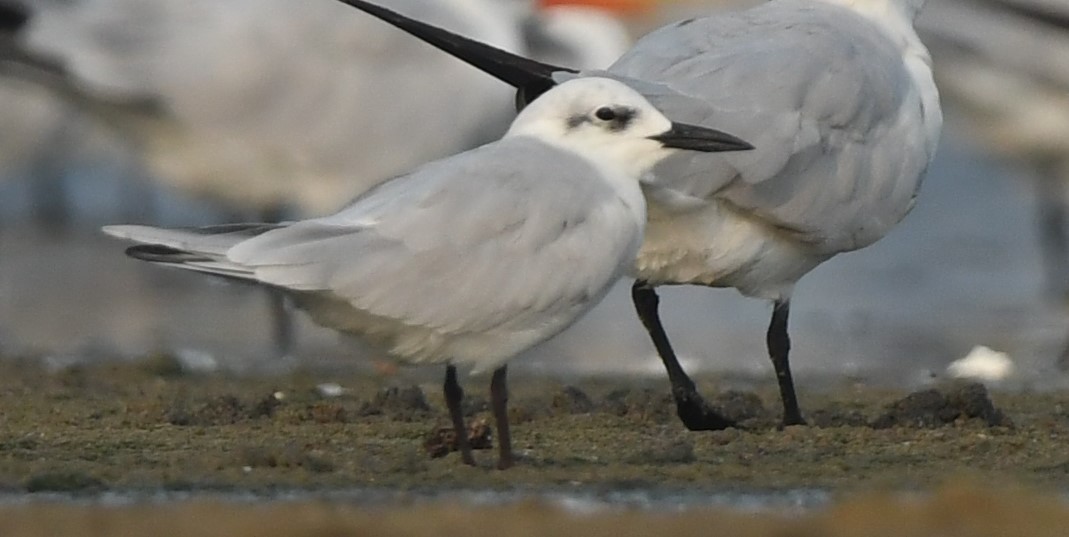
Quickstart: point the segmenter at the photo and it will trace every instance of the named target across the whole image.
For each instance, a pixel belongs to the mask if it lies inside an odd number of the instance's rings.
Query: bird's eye
[[[608,107],[601,107],[595,111],[595,116],[599,119],[605,121],[613,121],[616,117],[616,113],[612,108]]]

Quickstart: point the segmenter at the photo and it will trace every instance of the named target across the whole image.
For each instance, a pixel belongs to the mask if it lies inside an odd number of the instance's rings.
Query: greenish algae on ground
[[[512,406],[514,445],[522,460],[509,472],[493,471],[494,450],[477,450],[478,468],[463,467],[455,454],[432,459],[423,445],[447,420],[436,381],[408,389],[403,380],[364,373],[318,374],[302,373],[281,377],[184,374],[162,362],[79,366],[51,373],[30,362],[0,361],[0,488],[14,491],[131,489],[267,491],[292,488],[322,490],[382,487],[403,490],[439,488],[549,489],[562,487],[619,488],[748,489],[826,488],[839,491],[926,488],[963,475],[994,482],[1010,482],[1064,489],[1069,485],[1069,416],[1062,393],[995,393],[989,402],[983,389],[959,386],[907,396],[904,392],[853,385],[802,395],[812,426],[777,429],[775,387],[723,394],[715,400],[744,423],[745,430],[688,433],[677,421],[664,382],[621,379],[594,379],[569,386],[557,380],[519,375],[513,378]],[[482,378],[466,380],[471,421],[489,420]],[[315,386],[332,381],[346,389],[340,397],[323,397]],[[704,393],[717,393],[717,382],[702,382]]]

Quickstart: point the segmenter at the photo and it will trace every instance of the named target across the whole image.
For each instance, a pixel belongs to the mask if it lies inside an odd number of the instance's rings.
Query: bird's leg
[[[1062,350],[1056,360],[1056,365],[1062,372],[1069,371],[1069,342],[1066,342],[1063,347]]]
[[[463,391],[457,380],[456,368],[452,365],[447,365],[444,389],[445,400],[452,420],[458,448],[461,454],[463,463],[471,466],[475,464],[461,407],[461,403],[463,399]]]
[[[32,200],[33,211],[32,215],[36,224],[50,234],[55,235],[70,229],[70,221],[72,214],[69,197],[69,193],[66,183],[66,170],[64,165],[53,158],[44,157],[40,163],[34,166],[33,173],[30,183],[30,193]]]
[[[686,428],[693,431],[702,430],[720,430],[737,426],[734,421],[726,418],[710,408],[698,392],[694,383],[680,365],[659,319],[658,310],[659,299],[654,289],[642,280],[637,280],[632,287],[632,299],[639,317],[650,336],[666,368],[672,388],[672,394],[677,407],[677,414]]]
[[[1061,176],[1038,178],[1037,195],[1037,223],[1039,230],[1039,243],[1046,273],[1048,287],[1054,300],[1063,300],[1069,297],[1069,244],[1066,228],[1067,221],[1065,196]]]
[[[287,306],[286,296],[278,292],[268,291],[268,306],[272,329],[272,341],[276,358],[285,358],[291,356],[296,347],[296,329],[293,314]],[[272,205],[262,210],[259,215],[260,221],[268,223],[275,223],[283,221],[287,214],[287,209],[280,205]]]
[[[806,423],[801,414],[796,395],[789,363],[790,342],[788,332],[789,300],[777,300],[774,304],[773,313],[766,337],[769,354],[774,367],[784,408],[783,425],[802,425]]]
[[[507,403],[508,399],[507,376],[507,366],[502,366],[493,372],[490,389],[492,408],[495,420],[499,453],[499,458],[497,467],[500,471],[511,467],[514,462],[511,444],[511,438],[508,419]]]
[[[283,293],[275,290],[267,290],[269,312],[272,328],[272,334],[274,350],[277,358],[284,358],[291,355],[295,347],[295,329],[292,315],[287,305],[287,300]]]

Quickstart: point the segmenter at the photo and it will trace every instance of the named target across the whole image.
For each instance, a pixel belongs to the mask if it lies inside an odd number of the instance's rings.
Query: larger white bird
[[[707,406],[679,364],[658,317],[654,285],[685,284],[735,288],[745,295],[774,302],[766,340],[784,404],[784,424],[803,424],[789,365],[788,312],[794,285],[806,273],[837,254],[865,247],[883,236],[912,209],[922,177],[936,149],[943,120],[927,51],[911,25],[925,0],[774,0],[747,10],[682,21],[646,35],[604,72],[584,72],[527,60],[413,20],[361,0],[341,0],[400,27],[518,88],[521,102],[565,80],[590,75],[615,78],[640,91],[670,118],[726,128],[753,142],[757,150],[744,154],[716,156],[682,155],[668,159],[654,170],[656,178],[644,186],[650,211],[646,239],[635,264],[634,303],[667,368],[680,417],[689,429],[718,429],[733,424]]]
[[[637,92],[613,80],[591,78],[565,83],[527,106],[500,141],[430,164],[369,191],[333,216],[282,224],[256,224],[177,230],[135,226],[107,226],[106,233],[146,244],[127,250],[134,258],[260,283],[286,292],[321,325],[364,336],[401,360],[417,363],[447,363],[445,394],[465,463],[473,464],[460,409],[462,393],[456,379],[456,365],[494,370],[491,391],[502,469],[513,464],[506,410],[505,361],[562,331],[603,297],[612,283],[626,272],[641,244],[646,217],[639,179],[674,148],[702,151],[726,151],[750,148],[745,142],[716,130],[671,123]]]

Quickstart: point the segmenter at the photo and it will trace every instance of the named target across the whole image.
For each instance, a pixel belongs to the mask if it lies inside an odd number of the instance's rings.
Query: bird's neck
[[[920,42],[912,23],[927,0],[819,0],[826,3],[841,6],[851,10],[869,20],[884,31],[905,51],[919,47],[927,56],[927,51]]]
[[[912,23],[925,4],[927,0],[820,0],[829,3],[844,6],[878,22],[883,21],[888,21],[893,18],[901,18],[908,26],[912,27]]]
[[[913,21],[927,0],[819,0],[829,4],[838,5],[851,10],[870,21],[884,32],[897,46],[901,52],[906,67],[920,96],[924,110],[927,147],[930,155],[934,151],[942,125],[942,118],[938,100],[938,93],[933,80],[931,68],[931,56],[914,29]]]

